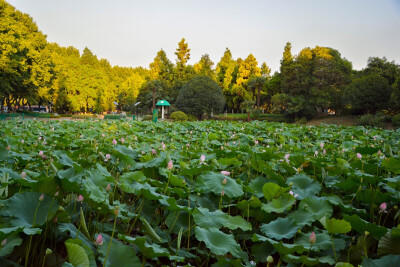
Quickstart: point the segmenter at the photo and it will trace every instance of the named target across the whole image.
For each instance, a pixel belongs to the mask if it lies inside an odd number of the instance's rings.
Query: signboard
[[[158,109],[153,109],[153,113],[152,120],[153,122],[157,122],[158,116]]]

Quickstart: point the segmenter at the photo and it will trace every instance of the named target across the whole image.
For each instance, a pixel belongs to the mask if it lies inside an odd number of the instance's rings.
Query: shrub
[[[74,115],[73,114],[72,119],[84,119],[97,118],[97,116],[96,115],[88,114],[84,114],[82,115]]]
[[[225,104],[225,98],[222,92],[221,88],[215,81],[210,78],[206,76],[201,76],[194,78],[188,82],[180,89],[178,97],[175,104],[177,108],[178,108],[187,114],[191,114],[195,116],[200,119],[204,113],[211,113],[211,111],[217,114],[222,111]]]
[[[60,114],[60,117],[72,117],[72,115],[70,114]]]
[[[306,124],[307,122],[307,118],[304,117],[300,119],[297,121],[297,124]]]
[[[126,117],[125,115],[113,114],[106,114],[105,116],[104,114],[104,119],[118,120],[122,120],[127,118]]]
[[[174,120],[175,121],[187,121],[188,119],[188,117],[184,112],[180,111],[176,111],[171,113],[170,118]]]
[[[392,122],[394,126],[400,126],[400,113],[392,117]]]
[[[191,114],[187,114],[188,120],[189,121],[193,122],[191,121],[197,121],[197,117]]]
[[[50,118],[61,118],[61,116],[59,115],[50,115]]]
[[[358,124],[360,125],[367,126],[382,127],[384,124],[385,118],[384,116],[367,114],[362,116],[358,119]]]

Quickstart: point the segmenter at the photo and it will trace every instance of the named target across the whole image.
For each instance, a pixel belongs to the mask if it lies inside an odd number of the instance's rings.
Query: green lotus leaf
[[[366,267],[373,267],[392,266],[398,266],[398,265],[400,261],[400,255],[388,255],[383,257],[382,257],[379,259],[373,259],[367,258],[365,257],[362,262],[361,266]]]
[[[196,226],[195,233],[197,240],[202,241],[206,244],[207,248],[213,253],[217,255],[222,256],[229,252],[236,258],[241,258],[242,256],[241,250],[239,244],[237,244],[233,235],[223,233],[223,232],[215,228],[210,228],[206,229]]]
[[[129,243],[137,245],[140,251],[145,257],[146,258],[164,257],[168,257],[170,256],[170,252],[166,249],[157,244],[150,244],[146,242],[147,237],[138,237],[134,238],[129,236],[121,235],[118,237],[122,240],[129,242]]]
[[[279,197],[282,192],[282,190],[283,188],[278,185],[274,183],[267,183],[263,185],[262,190],[265,198],[269,201],[275,198]]]
[[[268,237],[273,238],[277,240],[288,239],[292,238],[296,234],[298,230],[298,226],[297,226],[295,221],[292,219],[285,217],[287,218],[279,218],[267,224],[262,224],[260,228],[261,232],[267,236]]]
[[[113,240],[104,266],[110,267],[135,266],[139,266],[142,264],[132,248],[132,246],[124,245],[114,239]],[[104,265],[105,256],[107,253],[110,240],[109,236],[105,234],[102,234],[104,242],[102,245],[98,247],[98,251],[100,255],[99,259]]]
[[[199,207],[194,210],[193,215],[194,222],[199,226],[203,228],[207,228],[211,227],[220,229],[226,222],[228,218],[228,214],[225,213],[220,210],[217,210],[213,212],[210,212],[207,208],[203,208]]]
[[[377,224],[366,222],[368,221],[363,220],[358,216],[354,214],[354,215],[351,216],[344,214],[343,217],[347,222],[350,222],[352,229],[356,230],[359,234],[364,234],[366,230],[367,231],[371,234],[370,235],[379,240],[379,239],[387,233],[387,228],[381,226],[375,225]]]
[[[387,158],[382,161],[381,166],[387,170],[392,172],[396,174],[400,174],[400,160],[392,157],[388,158]]]
[[[296,199],[291,195],[286,193],[281,196],[277,199],[273,199],[272,201],[267,204],[262,204],[262,205],[261,209],[268,213],[273,212],[278,213],[282,213],[287,210],[291,209],[292,205],[296,202]]]
[[[312,258],[305,256],[307,255],[297,256],[289,254],[287,255],[285,255],[285,259],[289,262],[301,264],[305,263],[305,266],[312,266],[324,264],[332,265],[335,264],[335,260],[330,256],[324,256]]]
[[[306,225],[312,226],[310,225],[316,220],[312,214],[306,210],[296,210],[288,215],[288,219],[289,218],[293,219],[300,228]]]
[[[16,234],[10,234],[12,235],[2,236],[0,239],[0,241],[3,241],[5,238],[7,241],[5,245],[6,246],[1,246],[0,251],[0,257],[3,257],[8,255],[14,251],[14,248],[20,245],[21,245],[23,240]]]
[[[326,218],[328,217],[323,217],[320,221],[321,223],[327,231],[331,234],[343,234],[348,233],[352,229],[350,223],[344,220],[338,220],[333,218],[331,219]]]
[[[200,192],[211,193],[211,192],[217,195],[221,195],[222,190],[224,190],[225,195],[230,198],[238,197],[244,194],[243,190],[241,185],[237,184],[235,180],[229,177],[225,176],[220,173],[211,172],[207,172],[207,173],[199,176],[196,181],[196,191]],[[225,185],[223,185],[224,178],[228,180]]]
[[[301,254],[306,251],[308,250],[305,246],[301,245],[282,243],[284,242],[280,241],[279,242],[269,238],[255,234],[254,234],[252,238],[253,243],[254,242],[259,242],[264,241],[262,242],[267,242],[273,246],[279,254],[284,255],[295,253]]]
[[[244,231],[251,231],[252,227],[251,223],[246,221],[242,216],[228,216],[228,217],[224,223],[223,226],[228,228],[232,230],[235,230],[239,228]]]
[[[312,196],[316,195],[320,192],[321,188],[321,185],[306,175],[302,174],[297,174],[287,179],[287,184],[293,183],[292,188],[292,190],[294,194],[298,194],[298,199],[303,199]]]
[[[47,222],[47,220],[51,218],[58,209],[59,205],[56,200],[46,195],[44,195],[43,201],[39,201],[39,198],[42,194],[38,192],[25,192],[21,194],[17,193],[6,201],[5,207],[1,210],[1,214],[12,217],[11,224],[14,226],[25,226],[23,227],[41,226]],[[35,212],[37,209],[36,218],[35,216]]]
[[[84,248],[81,245],[81,240],[76,240],[70,239],[64,242],[67,250],[68,256],[68,261],[75,266],[90,267],[91,267],[90,264],[89,257],[86,252]]]
[[[258,176],[258,177],[250,181],[249,185],[245,187],[245,191],[254,194],[257,198],[261,198],[264,195],[262,189],[264,184],[268,182],[268,179],[262,176]]]
[[[314,245],[312,247],[312,251],[321,251],[332,250],[332,242],[331,237],[326,230],[322,232],[316,231],[315,233],[316,237],[316,241]],[[302,233],[298,236],[296,236],[296,239],[295,244],[298,245],[302,245],[307,248],[309,249],[310,248],[310,244],[309,239],[311,233]],[[337,238],[339,239],[334,238],[335,251],[339,251],[345,248],[346,244],[345,240],[341,239]]]
[[[312,214],[312,217],[317,220],[318,220],[324,217],[329,217],[331,216],[333,212],[333,208],[332,207],[328,202],[328,201],[322,198],[314,197],[309,197],[304,199],[300,202],[298,210],[304,210]]]
[[[389,232],[388,232],[379,240],[378,247],[378,255],[380,256],[387,255],[391,254],[400,255],[400,237],[395,235],[394,233],[395,231],[400,232],[400,229],[394,228]]]

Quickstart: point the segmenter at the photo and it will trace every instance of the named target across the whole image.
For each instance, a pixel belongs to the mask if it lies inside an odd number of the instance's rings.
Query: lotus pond
[[[400,130],[394,131],[357,127],[320,126],[316,127],[260,122],[247,123],[206,121],[189,123],[100,121],[31,121],[0,122],[0,266],[272,266],[398,266],[400,259],[400,213],[398,209],[400,197]]]

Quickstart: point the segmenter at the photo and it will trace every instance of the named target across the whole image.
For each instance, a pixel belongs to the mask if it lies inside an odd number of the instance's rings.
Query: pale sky
[[[352,62],[355,69],[361,69],[366,66],[368,58],[372,56],[384,57],[400,65],[400,0],[263,0],[148,0],[144,1],[128,0],[6,0],[19,10],[32,16],[42,32],[47,35],[48,42],[56,42],[62,46],[73,46],[82,51],[86,46],[100,58],[105,58],[113,65],[136,67],[140,66],[147,67],[161,48],[165,50],[170,60],[175,62],[176,57],[174,53],[181,38],[185,38],[191,50],[190,64],[196,63],[203,54],[208,54],[215,64],[219,61],[227,46],[231,51],[234,58],[246,58],[251,52],[260,63],[265,62],[275,71],[279,70],[284,46],[288,41],[292,43],[292,53],[296,54],[306,47],[324,46],[336,49],[346,58]]]

